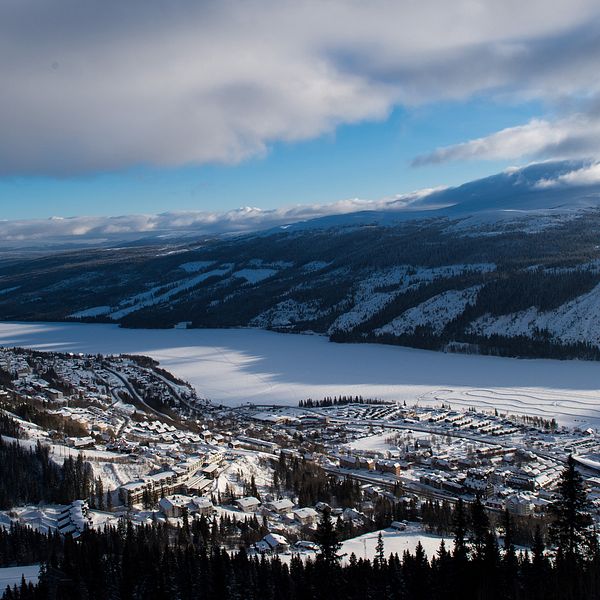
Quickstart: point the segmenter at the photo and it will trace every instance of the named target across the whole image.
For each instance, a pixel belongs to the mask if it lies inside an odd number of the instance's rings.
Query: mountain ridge
[[[442,350],[448,349],[512,355],[600,358],[600,329],[593,326],[595,315],[600,323],[600,184],[562,185],[561,177],[589,168],[589,163],[571,162],[545,163],[506,172],[453,189],[437,191],[413,202],[413,208],[447,203],[445,208],[420,211],[375,211],[337,215],[258,232],[180,240],[177,236],[122,245],[50,254],[0,263],[0,313],[2,320],[116,322],[125,327],[258,327],[280,331],[322,333],[339,342],[383,342]],[[572,316],[591,312],[587,327],[575,328],[568,325]],[[466,197],[465,202],[448,202]]]

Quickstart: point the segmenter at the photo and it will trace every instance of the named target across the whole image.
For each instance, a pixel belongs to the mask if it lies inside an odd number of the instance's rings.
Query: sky
[[[224,0],[220,2],[137,0],[121,3],[69,0],[8,0],[0,4],[0,220],[18,220],[197,212],[209,215],[250,207],[273,211],[302,206],[353,206],[357,200],[375,202],[425,188],[454,185],[532,161],[568,158],[597,158],[600,151],[600,6],[596,0],[553,0],[550,11],[547,1],[417,0],[361,2],[357,0]]]

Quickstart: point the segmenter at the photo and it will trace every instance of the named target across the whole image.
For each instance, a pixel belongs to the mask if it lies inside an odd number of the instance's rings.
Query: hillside
[[[206,238],[193,242],[160,242],[50,254],[41,258],[15,259],[0,265],[0,314],[3,320],[69,320],[117,322],[126,327],[255,327],[295,332],[319,332],[336,341],[373,341],[427,348],[510,355],[597,358],[600,354],[600,305],[599,186],[549,187],[538,184],[574,169],[572,162],[555,165],[537,165],[429,195],[409,210],[370,212],[324,218],[243,236]]]

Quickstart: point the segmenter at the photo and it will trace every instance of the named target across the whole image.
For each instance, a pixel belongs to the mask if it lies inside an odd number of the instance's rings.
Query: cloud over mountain
[[[517,159],[525,156],[538,159],[563,159],[587,156],[600,156],[600,113],[595,106],[593,110],[581,112],[551,121],[535,119],[524,125],[504,129],[488,136],[437,149],[430,153],[414,158],[413,165],[418,166],[443,163],[451,161],[476,159],[493,160]]]
[[[110,216],[77,216],[68,218],[56,217],[48,219],[12,220],[0,221],[0,244],[19,245],[65,242],[100,243],[108,240],[140,238],[146,235],[153,236],[192,233],[196,235],[247,232],[333,215],[341,215],[363,210],[401,210],[422,199],[435,190],[422,190],[414,193],[374,201],[350,199],[322,205],[303,205],[266,210],[253,207],[245,207],[225,212],[167,212],[163,214]]]

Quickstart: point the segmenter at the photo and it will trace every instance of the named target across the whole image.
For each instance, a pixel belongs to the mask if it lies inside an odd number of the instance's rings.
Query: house
[[[53,388],[49,388],[46,390],[46,394],[53,400],[58,400],[63,398],[63,392],[59,390]]]
[[[260,500],[254,497],[245,497],[234,501],[238,508],[244,512],[252,512],[258,509],[261,504]]]
[[[316,543],[311,541],[300,540],[294,544],[294,548],[301,551],[308,551],[317,552],[320,550],[320,546]]]
[[[214,507],[212,503],[209,498],[196,496],[192,498],[190,505],[192,513],[207,516],[211,515],[214,511]]]
[[[269,442],[264,440],[246,436],[238,436],[237,442],[239,442],[240,446],[248,449],[265,452],[271,453],[275,453],[279,449],[279,445],[273,442]]]
[[[77,448],[81,448],[93,446],[95,444],[95,440],[90,436],[85,436],[83,437],[71,437],[67,438],[67,443],[71,446]]]
[[[299,508],[294,510],[293,513],[296,520],[303,525],[309,525],[317,522],[319,514],[315,509],[308,507],[304,508]]]
[[[162,496],[173,494],[178,486],[177,481],[177,474],[173,471],[164,471],[153,475],[149,475],[140,480],[127,483],[119,487],[119,498],[126,504],[135,504],[141,502],[145,491],[158,493]]]
[[[186,510],[189,512],[188,506],[191,500],[191,497],[183,495],[178,494],[162,498],[159,500],[159,506],[162,512],[168,517],[177,518],[182,516]]]
[[[529,497],[523,494],[516,494],[511,496],[506,499],[506,509],[510,512],[522,516],[527,516],[531,515],[534,509],[534,505]]]
[[[207,466],[202,469],[202,472],[205,477],[210,479],[214,479],[218,473],[219,466],[218,463],[214,462]]]
[[[401,476],[402,466],[399,462],[391,460],[381,459],[376,462],[376,469],[382,472],[390,473],[398,477]]]
[[[289,548],[289,543],[287,539],[282,535],[275,533],[268,533],[261,541],[268,545],[270,551],[275,553],[286,552]]]
[[[339,456],[339,467],[347,469],[353,469],[358,468],[358,459],[353,456]]]
[[[283,499],[277,500],[267,503],[267,508],[272,511],[278,514],[285,514],[289,512],[293,509],[294,504],[290,499],[285,498]]]
[[[346,522],[351,521],[356,521],[363,522],[366,520],[365,515],[356,510],[349,508],[345,508],[342,513],[342,520]]]
[[[57,529],[62,535],[71,534],[75,539],[83,533],[85,529],[92,526],[92,520],[89,514],[89,508],[87,502],[83,500],[74,500],[71,504],[64,508],[58,517],[57,522]]]
[[[358,467],[361,469],[371,470],[375,470],[376,467],[375,460],[371,458],[365,457],[359,457],[358,462]]]

